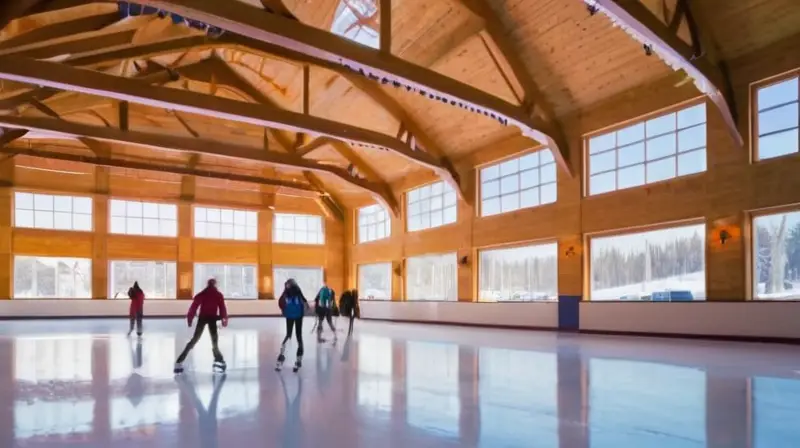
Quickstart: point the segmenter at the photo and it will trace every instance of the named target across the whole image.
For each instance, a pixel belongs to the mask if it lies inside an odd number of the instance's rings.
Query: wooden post
[[[96,166],[95,171],[95,194],[93,202],[93,234],[92,267],[92,299],[106,299],[109,293],[108,282],[108,261],[107,250],[109,219],[109,184],[110,172],[108,167]]]
[[[178,205],[178,243],[177,266],[178,288],[177,299],[191,299],[193,295],[193,215],[192,204],[194,200],[196,179],[191,176],[183,176],[181,180],[181,201]]]
[[[380,51],[391,55],[391,30],[392,26],[391,19],[391,0],[380,0],[379,12],[380,14],[380,30],[379,34],[380,38]]]
[[[275,198],[275,193],[262,193],[262,208],[258,214],[258,297],[259,300],[271,300],[275,299],[273,275],[272,250],[272,232],[274,216]]]
[[[0,300],[5,299],[10,299],[13,294],[13,252],[12,248],[13,228],[13,211],[14,203],[13,199],[14,193],[13,189],[14,167],[14,158],[6,158],[0,164]]]

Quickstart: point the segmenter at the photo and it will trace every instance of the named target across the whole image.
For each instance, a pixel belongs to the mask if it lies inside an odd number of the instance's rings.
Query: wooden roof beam
[[[95,31],[119,21],[119,14],[115,12],[83,17],[77,19],[49,24],[15,36],[0,42],[0,50],[6,50],[10,48],[23,46],[45,41],[60,39],[77,34]]]
[[[219,2],[215,0],[138,0],[139,3],[167,10],[223,29],[228,32],[304,54],[308,57],[334,65],[342,66],[376,81],[396,85],[429,97],[494,118],[501,122],[519,127],[522,133],[548,146],[558,155],[561,150],[558,143],[550,134],[550,125],[536,116],[532,117],[522,108],[468,85],[396,57],[359,44],[348,39],[256,8],[241,2]],[[569,169],[562,160],[562,168]]]
[[[304,132],[315,135],[324,135],[376,148],[389,150],[435,170],[444,169],[439,161],[422,151],[414,151],[399,140],[381,133],[299,113],[273,108],[266,108],[262,105],[233,100],[181,90],[149,85],[137,81],[88,70],[77,69],[60,64],[14,57],[0,58],[0,78],[93,95],[157,107],[253,124],[257,126],[285,129],[294,132]]]
[[[0,146],[0,153],[12,155],[21,155],[33,157],[84,163],[100,166],[160,172],[206,178],[234,181],[280,187],[310,193],[316,193],[316,189],[309,184],[231,173],[197,169],[192,167],[187,167],[164,165],[107,157],[94,157],[62,152],[42,150],[41,149]]]
[[[589,5],[597,8],[605,14],[614,22],[625,29],[631,36],[644,45],[649,45],[652,49],[664,62],[675,70],[683,70],[692,79],[699,90],[709,98],[719,111],[733,140],[740,146],[744,148],[744,140],[738,128],[738,115],[725,73],[722,67],[703,55],[695,55],[691,46],[687,44],[645,6],[637,0],[581,0]]]
[[[517,98],[526,114],[536,117],[556,145],[551,145],[538,139],[534,139],[548,146],[557,162],[571,178],[575,171],[572,165],[569,153],[569,148],[562,124],[557,118],[555,113],[549,102],[539,88],[525,64],[511,39],[507,36],[505,28],[500,19],[487,0],[458,0],[475,15],[483,20],[486,29],[480,35],[488,53],[495,63],[501,75],[506,81],[511,90]]]
[[[318,137],[303,145],[295,150],[295,154],[303,157],[320,148],[327,144],[331,144],[336,140],[325,137]]]
[[[136,131],[123,131],[117,128],[92,126],[49,118],[4,116],[0,115],[0,126],[48,133],[68,138],[87,138],[115,143],[158,148],[164,150],[206,154],[263,163],[271,166],[333,174],[348,182],[372,193],[380,193],[381,189],[372,182],[350,176],[344,169],[319,163],[293,155],[264,150],[259,148],[231,144],[210,140]]]

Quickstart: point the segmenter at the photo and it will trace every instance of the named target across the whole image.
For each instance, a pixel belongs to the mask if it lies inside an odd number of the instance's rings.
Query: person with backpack
[[[358,300],[358,291],[355,289],[343,292],[339,308],[342,315],[349,318],[349,322],[348,337],[352,335],[355,318],[360,318],[360,312]]]
[[[128,335],[129,337],[134,329],[134,323],[136,324],[137,336],[141,338],[143,331],[143,303],[145,296],[143,291],[136,281],[128,291],[128,296],[130,300],[129,314],[130,324]]]
[[[335,306],[335,293],[323,280],[323,286],[319,291],[315,299],[315,310],[318,318],[317,329],[317,338],[318,342],[325,342],[322,338],[323,322],[324,324],[325,319],[334,335],[334,341],[337,340],[336,330],[332,321],[333,309]]]
[[[298,346],[293,371],[296,372],[302,367],[302,359],[304,352],[304,348],[302,336],[302,326],[303,320],[308,303],[299,286],[294,279],[288,279],[284,286],[284,290],[279,299],[279,305],[286,322],[286,334],[281,346],[279,355],[277,359],[275,370],[280,371],[285,361],[285,351],[287,342],[291,339],[292,331],[295,331]]]
[[[212,350],[214,357],[214,370],[225,372],[226,364],[218,345],[218,336],[217,321],[221,320],[223,328],[228,326],[228,316],[223,294],[216,288],[216,279],[212,278],[207,281],[207,287],[195,296],[187,314],[188,327],[191,327],[196,314],[198,315],[197,324],[194,334],[176,361],[174,372],[178,374],[183,372],[183,362],[203,334],[205,327],[208,327],[212,343]]]

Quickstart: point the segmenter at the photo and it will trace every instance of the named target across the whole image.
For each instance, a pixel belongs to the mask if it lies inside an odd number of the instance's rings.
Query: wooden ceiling
[[[690,76],[705,76],[723,94],[725,81],[718,64],[797,33],[800,13],[794,0],[600,0],[460,0],[231,0],[222,11],[215,0],[141,0],[142,4],[171,14],[157,13],[123,2],[64,0],[20,0],[0,5],[0,139],[4,152],[23,154],[26,163],[73,169],[83,162],[107,164],[120,174],[152,169],[169,182],[195,173],[205,185],[225,187],[256,180],[280,193],[329,196],[346,208],[375,199],[397,212],[399,195],[388,186],[413,173],[430,169],[455,186],[461,183],[451,164],[487,147],[523,134],[551,147],[566,173],[574,172],[567,162],[569,149],[560,124],[563,118],[629,89],[661,79],[673,72],[659,57],[649,56],[625,28],[643,27],[658,55],[676,51]],[[381,49],[352,46],[330,32],[337,10],[362,3],[391,6],[391,11],[364,18],[362,25],[384,35]],[[622,28],[590,7],[595,4],[624,16]],[[375,80],[354,72],[343,65],[375,70]],[[175,13],[205,22],[191,25],[176,19]],[[702,55],[686,55],[699,48]]]

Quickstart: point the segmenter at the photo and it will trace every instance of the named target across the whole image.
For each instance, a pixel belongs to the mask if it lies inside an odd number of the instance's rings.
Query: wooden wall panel
[[[274,266],[325,266],[327,261],[327,251],[325,246],[317,245],[287,244],[274,244],[272,250]]]
[[[14,175],[15,178],[14,183],[18,188],[43,191],[54,193],[64,193],[90,195],[95,192],[94,178],[91,173],[69,172],[61,172],[53,170],[47,170],[22,166],[17,166]]]
[[[141,260],[164,261],[177,261],[178,257],[178,238],[172,238],[119,235],[108,235],[107,242],[107,256],[109,260]]]
[[[92,258],[94,237],[92,232],[74,232],[16,228],[13,232],[13,251],[15,255],[46,256],[59,257]]]
[[[200,263],[225,263],[258,264],[258,244],[254,242],[250,242],[219,240],[213,240],[195,239],[193,243],[193,261]]]

